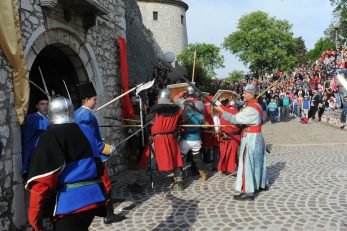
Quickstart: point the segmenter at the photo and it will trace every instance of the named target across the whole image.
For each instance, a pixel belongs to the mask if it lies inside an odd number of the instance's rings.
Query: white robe
[[[268,184],[268,181],[266,171],[266,163],[267,155],[266,151],[265,142],[262,133],[251,133],[245,132],[241,139],[239,160],[237,176],[235,190],[241,193],[242,189],[243,179],[243,174],[245,177],[244,181],[245,185],[245,193],[253,193],[261,188],[265,188]],[[261,117],[258,111],[254,108],[245,106],[240,112],[235,115],[225,112],[223,112],[223,119],[228,120],[233,124],[251,126],[259,126],[261,123]]]

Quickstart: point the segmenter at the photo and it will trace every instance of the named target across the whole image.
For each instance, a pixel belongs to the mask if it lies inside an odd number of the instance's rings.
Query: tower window
[[[181,15],[181,24],[184,24],[184,17],[185,16]]]
[[[153,11],[153,20],[156,21],[158,20],[158,12],[157,11]]]

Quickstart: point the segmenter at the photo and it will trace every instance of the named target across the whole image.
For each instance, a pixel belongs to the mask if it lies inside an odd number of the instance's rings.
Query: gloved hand
[[[110,154],[116,154],[116,148],[114,144],[110,145]]]

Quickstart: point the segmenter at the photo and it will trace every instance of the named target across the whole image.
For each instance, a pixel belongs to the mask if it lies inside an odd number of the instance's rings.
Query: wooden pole
[[[195,70],[196,60],[196,56],[197,52],[196,54],[196,48],[194,52],[193,62],[192,77],[192,83],[195,83]]]
[[[278,83],[280,79],[277,80],[273,83],[264,91],[256,97],[258,99],[259,98],[264,94],[272,87]]]

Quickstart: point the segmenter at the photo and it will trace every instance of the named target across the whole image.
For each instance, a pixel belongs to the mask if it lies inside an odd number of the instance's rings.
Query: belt
[[[166,132],[154,134],[152,134],[152,137],[164,135],[174,134],[174,131],[170,132]]]
[[[260,133],[261,131],[262,126],[249,126],[251,127],[247,127],[242,130],[242,131],[241,135],[242,137],[245,132],[250,133]]]
[[[85,181],[68,184],[66,184],[61,188],[64,189],[75,188],[84,186],[88,186],[89,185],[101,183],[103,181],[100,179],[94,179],[96,180]]]

